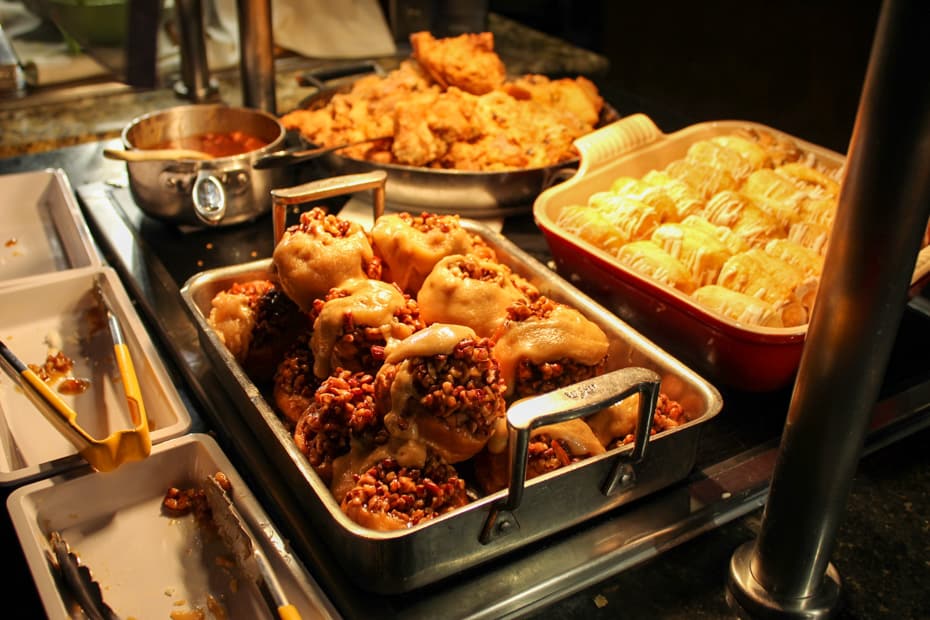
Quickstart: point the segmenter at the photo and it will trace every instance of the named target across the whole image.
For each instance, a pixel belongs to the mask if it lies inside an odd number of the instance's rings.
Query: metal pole
[[[204,30],[202,4],[201,0],[176,0],[175,4],[180,48],[180,64],[181,80],[175,83],[174,90],[178,95],[196,103],[218,99],[218,84],[211,78],[206,53],[206,43]]]
[[[244,106],[259,109],[276,115],[276,98],[274,60],[274,47],[272,29],[271,0],[237,0],[240,53],[240,66]]]
[[[732,557],[727,583],[727,598],[732,608],[752,617],[815,618],[830,615],[838,603],[841,586],[840,576],[829,561],[874,405],[876,401],[904,307],[908,286],[930,211],[930,23],[925,3],[920,0],[886,0],[881,13],[847,159],[847,168],[816,305],[813,312],[757,540],[741,546]]]

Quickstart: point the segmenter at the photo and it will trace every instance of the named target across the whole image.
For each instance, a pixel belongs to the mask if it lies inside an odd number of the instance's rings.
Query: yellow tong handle
[[[286,605],[280,606],[277,610],[280,620],[301,620],[301,617],[296,607],[292,604],[288,604]]]

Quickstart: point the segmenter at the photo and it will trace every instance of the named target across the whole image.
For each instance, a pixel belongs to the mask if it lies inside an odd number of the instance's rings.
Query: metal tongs
[[[223,542],[235,558],[236,562],[247,579],[257,587],[269,607],[280,620],[300,620],[301,616],[295,605],[287,600],[285,593],[259,543],[247,527],[244,519],[226,490],[213,475],[207,477],[204,489],[217,531]]]
[[[60,533],[56,531],[52,531],[49,536],[49,543],[51,550],[49,561],[52,566],[56,568],[64,584],[90,620],[119,620],[119,618],[108,605],[104,602],[101,588],[92,575],[90,570],[80,559]]]
[[[95,469],[102,472],[115,470],[121,463],[145,459],[152,452],[147,417],[134,365],[119,322],[106,303],[98,282],[95,286],[95,291],[103,307],[112,341],[115,358],[128,405],[133,427],[116,431],[102,439],[95,439],[77,422],[77,414],[54,390],[23,362],[0,339],[0,364],[11,378],[15,381],[51,424],[76,447],[81,456]]]

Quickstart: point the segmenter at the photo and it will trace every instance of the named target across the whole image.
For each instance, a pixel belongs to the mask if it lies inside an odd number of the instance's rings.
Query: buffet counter
[[[424,590],[395,596],[375,595],[359,590],[333,563],[326,542],[296,526],[294,502],[287,488],[251,484],[340,612],[347,617],[458,617],[659,618],[730,617],[732,613],[723,596],[727,567],[735,548],[756,536],[791,392],[790,387],[761,395],[723,389],[724,410],[704,431],[694,472],[681,483]],[[182,307],[179,289],[191,276],[204,270],[268,257],[273,246],[271,215],[245,225],[219,229],[184,230],[149,218],[128,198],[124,164],[103,158],[103,149],[118,146],[118,131],[139,113],[178,104],[172,93],[128,93],[51,108],[0,109],[6,129],[0,142],[0,174],[59,167],[68,175],[96,241],[107,261],[118,271],[158,344],[193,415],[192,432],[212,433],[251,483],[273,476],[264,454],[255,451],[243,420],[227,413],[234,408],[204,355],[190,319]],[[925,289],[906,309],[837,545],[832,559],[846,585],[843,617],[920,617],[930,605],[924,586],[928,576],[930,493],[930,456],[923,447],[930,438],[930,366],[925,353],[930,345],[930,302]],[[492,15],[490,26],[509,67],[518,72],[604,75],[606,60]],[[1,529],[14,569],[4,588],[19,617],[41,617],[41,606],[7,516]],[[494,219],[502,234],[543,264],[552,264],[548,249],[528,211]],[[293,86],[302,68],[278,76],[278,107],[287,110],[306,94]],[[610,101],[622,115],[649,111],[638,102]],[[224,91],[233,103],[238,92]]]

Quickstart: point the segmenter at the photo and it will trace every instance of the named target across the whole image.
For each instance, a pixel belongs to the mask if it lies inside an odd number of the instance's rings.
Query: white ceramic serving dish
[[[0,289],[20,279],[80,267],[100,266],[102,262],[65,173],[57,168],[46,170],[0,175],[0,266]]]
[[[75,362],[70,376],[90,381],[85,392],[78,394],[58,394],[77,412],[79,425],[95,438],[102,439],[114,431],[134,427],[116,370],[108,330],[90,325],[88,312],[98,306],[94,291],[98,278],[103,296],[121,324],[140,385],[153,445],[188,432],[191,425],[190,415],[115,271],[109,266],[72,269],[42,276],[22,279],[0,288],[0,338],[23,363],[43,365],[51,345],[58,348]],[[0,371],[0,405],[7,429],[0,422],[0,485],[13,485],[87,464],[75,448],[45,417],[9,375]]]
[[[55,570],[47,558],[48,540],[52,530],[60,533],[100,585],[104,601],[121,618],[171,618],[187,612],[204,611],[204,617],[253,618],[272,617],[257,588],[241,575],[210,524],[199,523],[192,513],[181,516],[162,511],[162,502],[170,486],[182,489],[201,486],[206,477],[222,471],[232,483],[232,499],[267,558],[288,599],[304,619],[339,617],[334,607],[285,542],[218,444],[208,435],[190,434],[156,445],[148,459],[128,463],[110,473],[90,473],[78,477],[56,476],[16,488],[7,499],[7,507],[46,612],[50,620],[70,620],[76,604],[69,593],[59,590]],[[207,609],[208,596],[220,605],[222,616]]]

